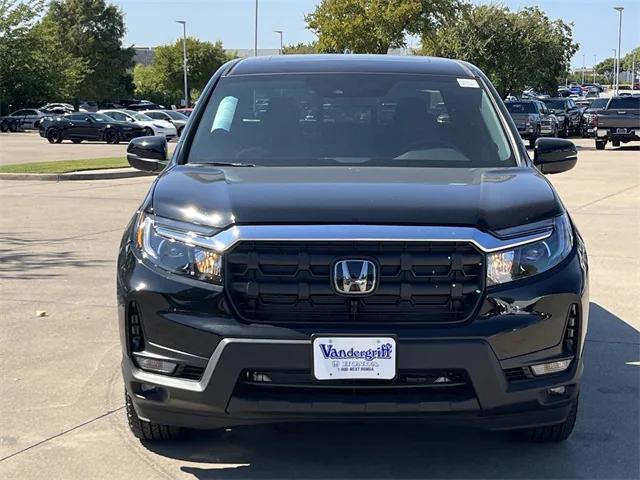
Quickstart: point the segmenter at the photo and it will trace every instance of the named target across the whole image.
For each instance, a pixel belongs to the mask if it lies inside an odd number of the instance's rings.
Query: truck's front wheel
[[[607,142],[605,141],[607,140],[599,141],[601,140],[596,140],[595,145],[596,149],[599,150],[604,150]]]
[[[125,390],[125,402],[127,418],[130,429],[136,438],[147,441],[159,441],[176,440],[180,438],[182,434],[182,430],[178,427],[150,422],[140,419],[136,413],[130,396]]]
[[[578,399],[573,404],[567,418],[563,423],[552,425],[517,430],[513,432],[516,438],[523,441],[541,443],[547,443],[563,441],[567,439],[571,434],[574,428],[576,420],[578,407]]]

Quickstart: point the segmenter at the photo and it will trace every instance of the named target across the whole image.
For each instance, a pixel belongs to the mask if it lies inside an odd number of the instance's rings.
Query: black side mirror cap
[[[168,162],[168,149],[166,137],[161,136],[145,136],[135,138],[130,141],[127,147],[127,159],[130,165],[134,168],[144,171],[154,172],[163,170]]]
[[[573,142],[564,139],[552,138],[540,138],[535,141],[534,156],[534,165],[544,174],[552,174],[565,172],[573,168],[577,162],[577,149]]]

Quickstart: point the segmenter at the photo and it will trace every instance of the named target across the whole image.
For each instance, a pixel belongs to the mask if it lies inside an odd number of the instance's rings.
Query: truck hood
[[[234,224],[369,224],[473,226],[489,232],[539,221],[561,213],[562,207],[551,186],[541,174],[531,168],[474,169],[456,168],[322,167],[238,167],[222,168],[203,165],[173,166],[158,177],[153,193],[152,207],[156,215],[172,219],[219,228]]]

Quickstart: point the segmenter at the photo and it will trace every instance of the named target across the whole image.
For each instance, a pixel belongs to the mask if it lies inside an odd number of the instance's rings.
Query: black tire
[[[79,144],[84,140],[80,139],[72,139],[72,142],[75,144]]]
[[[529,137],[529,147],[530,149],[534,149],[536,140],[537,140],[538,136],[536,135]]]
[[[522,441],[538,443],[550,443],[563,441],[569,438],[574,428],[577,416],[578,406],[578,399],[571,407],[571,409],[567,418],[563,423],[552,425],[523,429],[512,432],[516,439]]]
[[[177,137],[181,137],[184,130],[184,127],[181,127],[181,128],[177,130]]]
[[[46,136],[47,140],[51,143],[56,143],[58,144],[62,142],[62,136],[57,128],[52,128],[47,131]]]
[[[106,143],[113,144],[118,144],[120,141],[120,136],[118,132],[114,130],[107,130],[104,136]]]
[[[142,420],[138,417],[133,406],[132,400],[127,392],[125,392],[125,401],[127,420],[131,431],[136,438],[147,441],[163,441],[176,440],[181,438],[183,431],[178,427],[160,424]]]
[[[14,133],[18,131],[18,126],[16,122],[10,122],[8,126],[10,132],[14,132]]]
[[[559,138],[568,138],[569,136],[569,129],[568,124],[566,121],[565,123],[562,130],[559,135]]]
[[[595,145],[596,150],[604,150],[607,142],[605,141],[600,141],[596,140]]]
[[[150,127],[146,127],[145,126],[144,131],[145,136],[154,136],[154,132]]]
[[[4,121],[0,122],[0,131],[4,133],[5,131],[6,133],[9,129],[9,127],[8,122]]]
[[[619,140],[613,140],[612,142],[612,146],[615,147],[620,147],[620,143],[621,144]]]

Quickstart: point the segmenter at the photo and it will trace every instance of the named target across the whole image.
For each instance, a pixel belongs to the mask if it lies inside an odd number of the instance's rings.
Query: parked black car
[[[627,143],[633,141],[640,141],[640,95],[628,96],[622,96],[612,97],[605,108],[596,113],[596,136],[595,145],[597,150],[603,150],[606,146],[607,142],[611,142],[614,147],[618,147],[622,143]]]
[[[520,101],[505,102],[505,105],[511,116],[520,134],[523,139],[528,139],[530,148],[534,148],[537,138],[545,136],[556,137],[558,132],[558,120],[550,111],[542,101],[536,100],[524,100]]]
[[[542,100],[553,114],[557,117],[558,121],[559,136],[567,138],[570,135],[580,133],[580,128],[582,113],[582,109],[575,104],[574,100],[570,98],[557,97],[555,98],[542,99]]]
[[[600,111],[605,108],[610,98],[597,98],[592,100],[587,108],[583,112],[581,122],[581,136],[584,138],[595,137],[596,133],[596,114]]]
[[[51,143],[59,143],[67,139],[75,143],[80,143],[85,140],[94,141],[104,141],[108,143],[117,143],[145,135],[144,128],[130,123],[116,121],[105,115],[98,113],[84,113],[80,112],[61,116],[50,116],[43,119],[40,124],[39,133]]]
[[[132,167],[161,172],[124,233],[117,264],[117,295],[128,423],[134,435],[147,441],[176,438],[181,427],[216,428],[252,423],[297,421],[436,420],[516,432],[536,442],[567,439],[576,421],[589,305],[587,259],[582,239],[554,189],[542,174],[565,172],[577,163],[576,147],[568,140],[539,138],[531,160],[502,101],[484,74],[473,65],[448,59],[362,55],[285,56],[234,60],[222,66],[204,89],[186,132],[170,162],[164,137],[134,138],[127,148]],[[255,98],[266,98],[264,115],[255,112]]]

